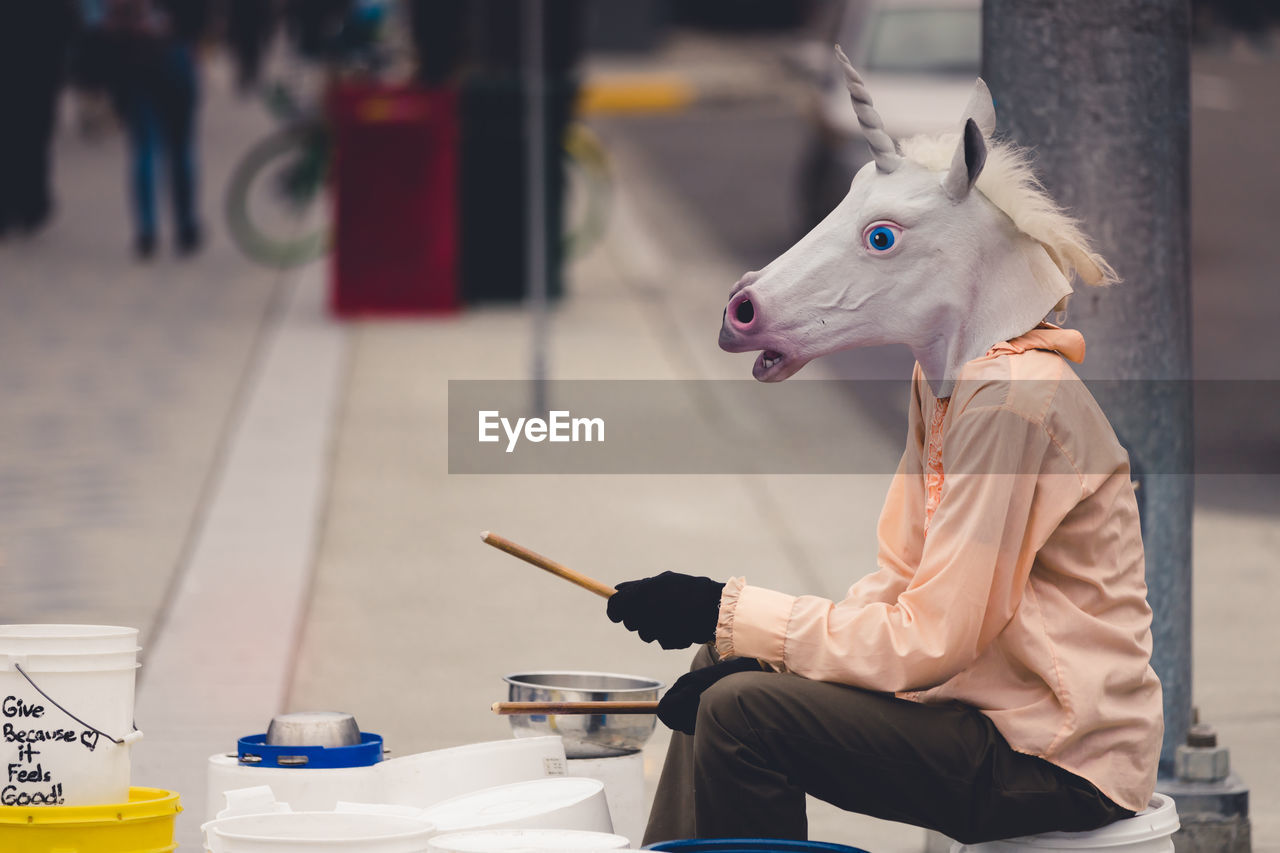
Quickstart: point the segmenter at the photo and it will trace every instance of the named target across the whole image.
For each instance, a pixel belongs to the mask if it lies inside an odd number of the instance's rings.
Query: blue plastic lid
[[[694,839],[666,841],[650,845],[643,848],[674,853],[867,853],[862,849],[834,843],[764,838],[735,838],[731,839]]]
[[[238,761],[241,766],[269,767],[286,769],[305,768],[343,768],[369,766],[382,761],[383,749],[383,740],[380,735],[362,732],[360,744],[333,747],[315,746],[283,746],[266,744],[266,733],[240,738],[238,742]]]

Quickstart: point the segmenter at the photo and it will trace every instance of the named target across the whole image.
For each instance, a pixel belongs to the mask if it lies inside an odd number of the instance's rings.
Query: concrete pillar
[[[1082,369],[1131,456],[1139,489],[1155,647],[1153,664],[1163,683],[1166,730],[1161,757],[1162,776],[1173,775],[1175,748],[1184,741],[1191,719],[1191,603],[1192,435],[1189,294],[1189,12],[1188,0],[985,0],[983,74],[996,100],[999,127],[1014,140],[1036,150],[1037,171],[1053,196],[1081,219],[1097,247],[1123,277],[1123,284],[1105,291],[1077,285],[1067,322],[1085,334],[1089,353]]]

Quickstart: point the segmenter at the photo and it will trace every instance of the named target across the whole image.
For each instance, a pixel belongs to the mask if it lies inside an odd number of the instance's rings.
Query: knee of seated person
[[[742,732],[750,729],[758,699],[767,695],[777,684],[776,675],[762,672],[741,672],[729,675],[714,683],[702,695],[699,703],[697,727],[701,728],[704,722],[723,730]]]

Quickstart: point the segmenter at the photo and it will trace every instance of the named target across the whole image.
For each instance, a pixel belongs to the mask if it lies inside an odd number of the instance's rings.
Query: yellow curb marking
[[[578,98],[577,109],[580,115],[612,113],[675,111],[686,108],[696,100],[697,92],[682,78],[671,75],[635,75],[604,77],[586,81]]]

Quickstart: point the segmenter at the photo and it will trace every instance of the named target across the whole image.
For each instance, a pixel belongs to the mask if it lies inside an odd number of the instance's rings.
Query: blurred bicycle
[[[279,269],[303,265],[325,254],[330,244],[330,228],[322,198],[329,182],[335,137],[326,117],[321,96],[306,97],[302,70],[296,68],[290,79],[277,81],[264,90],[264,102],[281,127],[251,146],[234,169],[226,190],[224,210],[229,233],[240,250],[253,261]],[[598,137],[583,123],[570,123],[563,141],[566,189],[562,255],[567,259],[579,258],[599,241],[606,231],[612,195],[612,176],[607,154]],[[367,16],[343,27],[336,37],[338,61],[330,63],[329,82],[336,76],[375,76],[388,60],[378,48],[379,23]]]
[[[319,109],[304,109],[282,84],[273,84],[264,97],[270,112],[282,121],[283,126],[252,146],[237,164],[227,186],[224,209],[228,230],[238,248],[250,259],[274,268],[288,268],[308,263],[324,254],[329,244],[328,226],[323,205],[317,203],[327,182],[332,154],[332,136]]]

